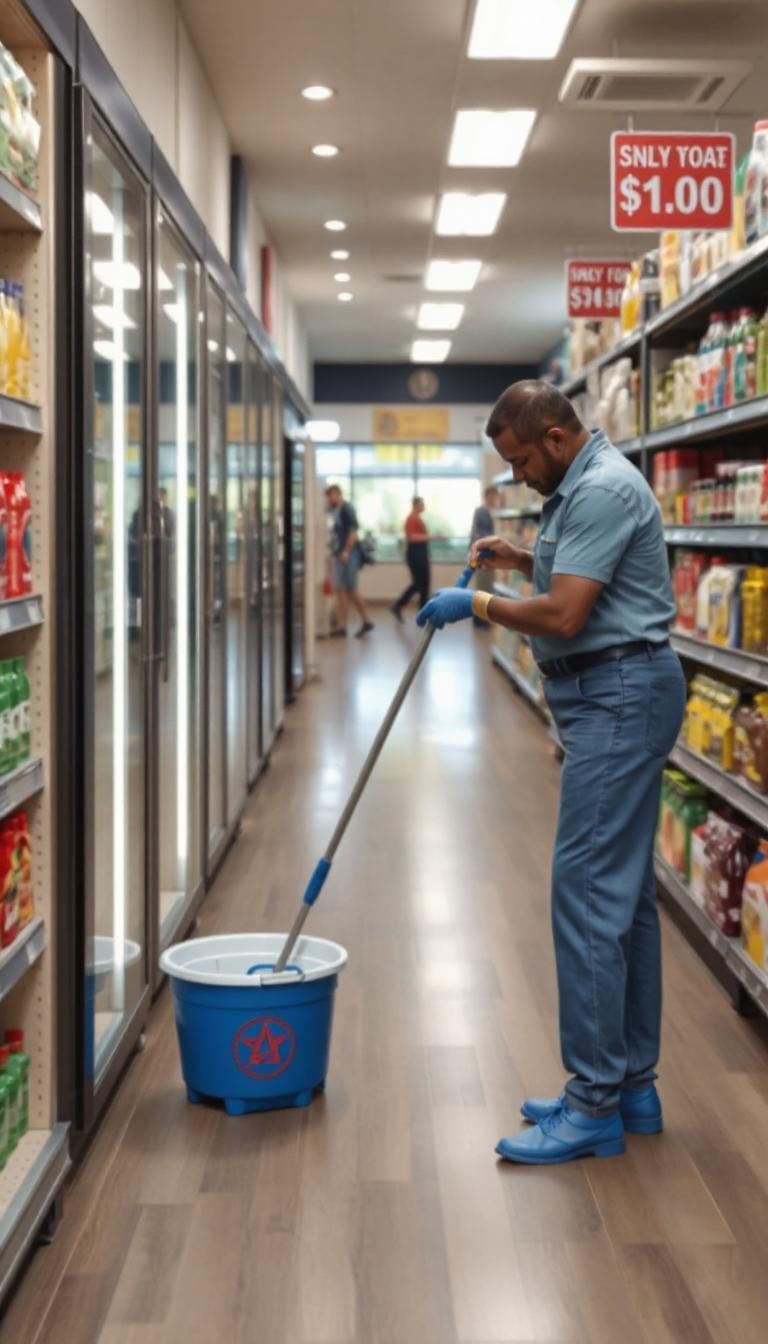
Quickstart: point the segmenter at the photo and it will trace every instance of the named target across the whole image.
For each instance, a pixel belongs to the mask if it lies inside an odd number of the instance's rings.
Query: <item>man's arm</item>
[[[518,600],[492,596],[487,606],[487,618],[495,623],[527,635],[571,639],[581,631],[604,585],[594,580],[566,574],[555,574],[548,593]]]

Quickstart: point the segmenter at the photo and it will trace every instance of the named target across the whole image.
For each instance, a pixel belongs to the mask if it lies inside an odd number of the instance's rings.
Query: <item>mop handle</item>
[[[357,778],[343,811],[323,856],[319,861],[311,877],[292,927],[275,966],[275,974],[281,973],[288,961],[311,908],[319,896],[338,848],[399,711],[425,656],[435,632],[435,627],[429,625],[426,630],[404,674]],[[455,586],[464,589],[469,585],[475,569],[469,564],[461,574]]]

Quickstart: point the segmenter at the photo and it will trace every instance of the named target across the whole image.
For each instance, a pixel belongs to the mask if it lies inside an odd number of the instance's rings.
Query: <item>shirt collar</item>
[[[607,440],[603,431],[598,429],[592,432],[591,436],[579,451],[569,467],[563,479],[552,497],[558,496],[565,498],[570,494],[574,487],[598,452],[607,445]]]

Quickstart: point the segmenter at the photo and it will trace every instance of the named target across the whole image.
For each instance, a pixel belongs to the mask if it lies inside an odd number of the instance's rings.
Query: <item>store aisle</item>
[[[2,1344],[253,1344],[482,1344],[531,1341],[572,1344],[763,1344],[768,1294],[762,1248],[768,1240],[768,1035],[761,1024],[739,1020],[694,953],[666,921],[666,1035],[663,1085],[669,1130],[661,1139],[630,1139],[626,1158],[541,1170],[497,1166],[492,1149],[500,1133],[516,1129],[520,1098],[559,1086],[554,983],[547,909],[547,871],[559,776],[542,726],[490,664],[487,637],[462,628],[439,636],[345,843],[310,928],[347,945],[351,962],[340,983],[329,1089],[309,1110],[232,1119],[213,1109],[188,1107],[181,1087],[169,996],[164,992],[150,1022],[147,1050],[134,1063],[70,1191],[57,1241],[37,1256],[0,1329]],[[311,685],[291,711],[268,776],[249,802],[243,832],[202,912],[201,933],[243,928],[285,928],[416,636],[412,626],[391,631],[382,619],[371,641],[321,645],[322,682]]]

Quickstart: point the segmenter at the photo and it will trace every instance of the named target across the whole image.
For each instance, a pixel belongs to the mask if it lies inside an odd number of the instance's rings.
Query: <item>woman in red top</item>
[[[402,622],[402,610],[414,596],[418,593],[420,608],[429,599],[430,587],[429,533],[421,515],[425,512],[425,504],[423,498],[416,496],[412,502],[412,510],[405,522],[406,558],[412,581],[390,609],[398,620]]]

